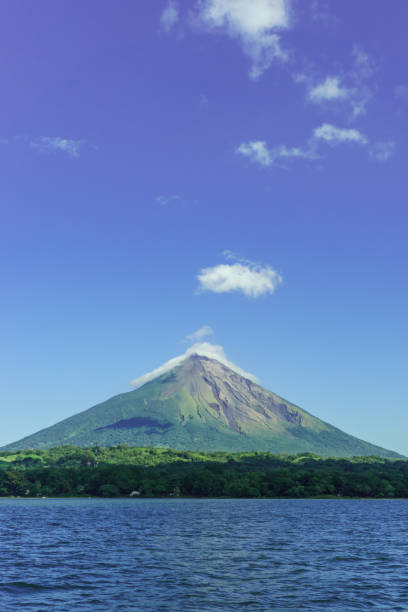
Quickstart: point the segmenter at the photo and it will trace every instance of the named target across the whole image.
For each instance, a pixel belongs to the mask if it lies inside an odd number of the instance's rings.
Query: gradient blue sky
[[[187,335],[208,324],[215,332],[205,340],[222,346],[229,359],[260,378],[263,385],[353,435],[408,455],[407,366],[407,229],[408,9],[406,0],[358,2],[350,0],[258,0],[146,1],[3,0],[0,9],[1,84],[0,181],[1,322],[0,382],[1,444],[11,442],[131,388],[128,382],[188,349]]]

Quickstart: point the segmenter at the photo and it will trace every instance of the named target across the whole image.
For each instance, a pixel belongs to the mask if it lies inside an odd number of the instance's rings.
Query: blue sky
[[[0,183],[1,322],[0,378],[1,444],[11,442],[130,388],[130,382],[185,351],[196,340],[222,346],[227,358],[260,379],[263,385],[353,435],[408,454],[406,397],[407,345],[407,190],[408,46],[405,27],[408,8],[403,0],[386,7],[383,2],[254,0],[153,1],[15,2],[7,0],[0,7],[1,82]],[[185,340],[206,325],[207,333]]]

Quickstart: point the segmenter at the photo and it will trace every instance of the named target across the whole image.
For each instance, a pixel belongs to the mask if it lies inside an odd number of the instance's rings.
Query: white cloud
[[[233,264],[221,264],[213,267],[203,268],[198,276],[200,291],[211,291],[217,293],[227,293],[237,291],[244,293],[247,297],[256,298],[266,294],[273,294],[277,287],[282,282],[282,278],[270,265],[263,265],[252,262],[248,260],[239,260]],[[233,254],[227,252],[227,259],[237,259]]]
[[[71,157],[78,157],[80,148],[83,146],[84,142],[83,140],[72,140],[59,137],[40,137],[30,142],[33,147],[41,151],[60,151],[65,153]]]
[[[156,196],[155,200],[155,204],[156,203],[160,205],[166,205],[172,202],[179,201],[182,199],[179,195],[175,194],[170,194],[172,195],[160,195]]]
[[[316,153],[312,147],[308,146],[307,148],[295,147],[288,147],[285,145],[281,145],[270,150],[270,155],[273,162],[280,159],[316,159]]]
[[[309,89],[308,96],[311,101],[318,103],[323,101],[344,99],[350,96],[351,91],[344,87],[341,87],[339,77],[327,77],[323,82]]]
[[[213,330],[209,325],[205,325],[186,337],[187,342],[197,342],[208,336],[210,336],[214,334]]]
[[[313,146],[310,143],[306,148],[296,147],[287,147],[286,145],[282,145],[268,149],[265,141],[253,141],[246,143],[242,143],[236,150],[237,153],[246,157],[251,161],[266,167],[273,166],[278,160],[303,159],[317,159],[317,154]]]
[[[305,84],[307,89],[307,97],[310,102],[317,104],[327,104],[336,105],[340,110],[349,109],[349,120],[353,120],[366,112],[366,107],[373,96],[375,85],[373,79],[376,69],[374,59],[356,45],[351,52],[352,61],[349,69],[337,74],[322,77],[317,67],[308,63],[305,71],[299,74],[294,75],[294,82]]]
[[[330,144],[335,145],[350,142],[366,145],[368,141],[366,137],[356,129],[346,128],[339,128],[326,122],[314,130],[314,138],[318,140],[322,140]]]
[[[376,161],[380,162],[384,162],[389,160],[393,155],[395,151],[395,146],[396,146],[394,141],[389,140],[387,141],[379,142],[375,143],[371,146],[370,153],[371,158]]]
[[[317,160],[322,158],[321,152],[323,143],[335,146],[343,144],[350,144],[370,145],[368,138],[358,130],[353,128],[340,128],[328,123],[325,123],[316,128],[304,147],[289,147],[282,145],[268,148],[266,141],[252,141],[247,143],[243,143],[236,149],[236,153],[241,155],[253,162],[265,167],[277,165],[279,161],[285,160],[292,161],[297,159],[312,160]],[[391,140],[383,143],[378,143],[372,146],[370,152],[370,156],[380,161],[384,161],[392,155],[395,145]]]
[[[165,8],[161,14],[160,19],[160,23],[161,27],[165,32],[169,32],[179,20],[179,13],[178,4],[173,0],[169,0]]]
[[[265,141],[252,141],[247,143],[243,143],[237,148],[236,152],[246,157],[251,161],[266,167],[274,165],[279,159],[316,159],[316,152],[310,147],[303,149],[299,147],[288,147],[284,145],[268,149]]]
[[[267,70],[275,59],[287,60],[287,53],[280,47],[280,31],[290,27],[290,0],[203,0],[199,3],[200,9],[199,16],[203,24],[211,28],[225,30],[230,37],[239,39],[245,54],[251,59],[252,63],[250,77],[256,79],[266,70]]]
[[[253,375],[243,370],[233,363],[228,360],[222,346],[213,344],[206,342],[201,343],[196,343],[191,347],[182,355],[169,360],[161,366],[146,374],[131,381],[131,385],[138,388],[178,366],[187,358],[195,354],[207,357],[211,359],[215,359],[242,376],[258,383],[258,379]]]
[[[269,166],[272,164],[272,160],[270,152],[267,147],[265,141],[252,141],[247,143],[243,143],[237,148],[236,152],[248,158],[252,161],[258,163],[263,166]]]

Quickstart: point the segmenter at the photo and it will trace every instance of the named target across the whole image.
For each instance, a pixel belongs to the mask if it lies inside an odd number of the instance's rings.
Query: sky
[[[407,202],[408,41],[406,35],[408,8],[406,1],[360,3],[350,0],[141,0],[101,1],[5,0],[0,5],[1,84],[0,179],[0,445],[12,442],[133,387],[129,384],[199,344],[259,379],[262,385],[348,433],[408,455],[406,382],[408,361]]]

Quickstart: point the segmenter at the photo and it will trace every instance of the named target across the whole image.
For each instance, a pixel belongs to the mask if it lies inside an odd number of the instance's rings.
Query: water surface
[[[73,611],[78,610],[174,611],[269,610],[408,610],[408,500],[221,500],[148,499],[116,500],[88,499],[56,500],[1,499],[0,504],[0,550],[1,554],[0,611],[31,610]]]

